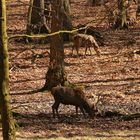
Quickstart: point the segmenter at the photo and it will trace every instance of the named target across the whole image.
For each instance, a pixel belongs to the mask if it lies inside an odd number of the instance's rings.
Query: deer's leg
[[[92,55],[92,51],[91,50],[92,44],[90,44],[89,47],[90,55]]]
[[[77,56],[79,57],[79,47],[78,49],[79,45],[78,43],[76,47]]]
[[[95,43],[92,45],[94,45],[94,49],[98,56],[100,56],[100,50],[98,45],[97,42],[93,42]]]
[[[79,106],[81,111],[83,114],[84,118],[86,118],[85,112],[84,111],[83,106]]]
[[[85,56],[86,56],[88,44],[87,45],[87,40],[85,38],[84,42],[85,48]]]
[[[79,48],[81,43],[81,39],[79,38],[77,38],[76,42],[76,46],[75,46],[77,54],[78,58],[79,56]]]
[[[73,57],[74,46],[75,48],[75,42],[72,46],[72,54],[71,54]]]
[[[89,47],[89,42],[88,41],[90,40],[85,40],[85,55],[86,57],[87,50]]]
[[[76,115],[78,118],[78,106],[75,106],[76,110]]]
[[[56,110],[56,114],[59,119],[59,116],[58,109],[60,102],[55,102],[52,106],[53,116],[55,119],[55,112]]]
[[[87,52],[88,47],[88,43],[86,41],[85,44],[85,57]]]
[[[74,45],[72,47],[72,56],[73,54],[74,48],[76,50],[78,57],[79,55],[79,47],[78,49],[79,45],[79,39],[80,38],[76,37],[74,39]]]

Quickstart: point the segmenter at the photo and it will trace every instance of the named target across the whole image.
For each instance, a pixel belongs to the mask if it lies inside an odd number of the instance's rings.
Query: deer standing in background
[[[72,56],[73,54],[74,47],[76,49],[78,57],[79,55],[79,48],[84,45],[85,49],[85,56],[87,52],[87,49],[89,49],[91,55],[92,53],[90,48],[93,46],[94,49],[98,56],[100,56],[100,51],[99,46],[96,41],[94,37],[92,35],[82,34],[76,34],[74,37],[74,44],[72,48]]]

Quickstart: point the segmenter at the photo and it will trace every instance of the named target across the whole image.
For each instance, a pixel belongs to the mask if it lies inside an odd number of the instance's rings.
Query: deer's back
[[[51,92],[55,100],[55,101],[59,102],[63,104],[76,105],[78,106],[82,103],[84,96],[82,92],[79,92],[81,91],[77,89],[73,89],[65,87],[55,87],[51,90],[53,91]]]

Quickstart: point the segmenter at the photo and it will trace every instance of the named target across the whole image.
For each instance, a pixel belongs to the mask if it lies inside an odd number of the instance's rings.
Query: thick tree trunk
[[[58,34],[51,37],[50,52],[50,65],[48,69],[48,71],[46,75],[46,81],[45,85],[43,89],[50,89],[55,86],[60,85],[64,85],[66,80],[66,74],[64,68],[64,51],[62,35],[60,34]],[[60,16],[63,14],[62,8],[63,10],[62,0],[54,0],[52,4],[52,19],[51,30],[52,32],[56,32],[62,29],[63,25],[63,16]]]
[[[9,95],[9,68],[8,53],[7,42],[6,25],[6,7],[5,0],[0,0],[0,105],[2,121],[3,139],[6,140],[15,140],[15,127],[11,111]]]

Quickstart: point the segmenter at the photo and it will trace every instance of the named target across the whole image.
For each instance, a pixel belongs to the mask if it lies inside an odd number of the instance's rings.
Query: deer
[[[73,54],[74,47],[76,49],[78,57],[79,55],[79,49],[83,44],[85,47],[85,56],[87,52],[87,50],[88,48],[90,52],[90,56],[92,54],[91,51],[90,47],[91,48],[92,45],[94,48],[94,49],[98,56],[100,56],[100,51],[99,46],[95,39],[92,35],[82,34],[78,34],[74,35],[74,45],[72,47],[72,56]]]
[[[80,108],[81,112],[82,112],[84,117],[86,117],[86,112],[91,118],[95,117],[96,112],[98,112],[97,109],[93,103],[91,103],[85,95],[85,93],[79,88],[73,88],[61,86],[56,86],[58,87],[53,87],[51,91],[51,95],[53,96],[55,101],[53,105],[52,106],[53,117],[55,118],[57,114],[57,117],[60,118],[60,116],[58,110],[60,103],[66,105],[71,105],[75,106],[76,110],[76,116],[78,116],[78,108]]]
[[[105,42],[104,37],[101,32],[95,29],[96,28],[92,26],[88,26],[80,24],[76,27],[80,29],[79,31],[78,29],[78,33],[83,34],[85,34],[93,36],[100,46],[104,46],[105,45],[104,40]],[[86,27],[85,29],[81,29],[79,28],[83,28]]]

